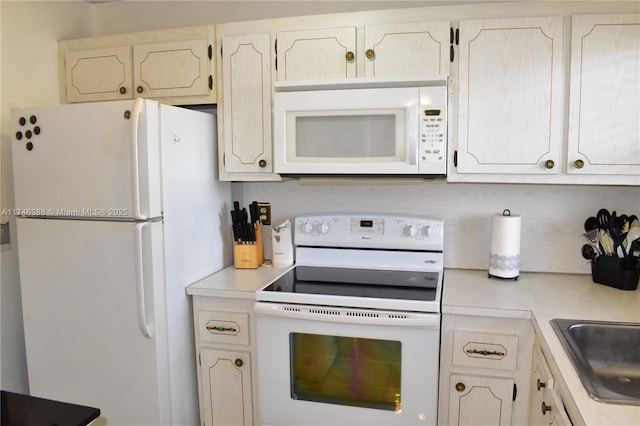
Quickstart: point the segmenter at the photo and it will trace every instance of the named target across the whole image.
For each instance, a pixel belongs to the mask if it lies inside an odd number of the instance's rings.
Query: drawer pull
[[[552,410],[552,407],[548,405],[547,406],[543,400],[541,407],[543,416],[547,414],[545,413]]]
[[[542,387],[543,388],[546,387],[546,383],[545,382],[541,382],[540,379],[537,379],[537,390],[540,391]]]
[[[206,329],[210,331],[227,332],[236,332],[237,330],[236,328],[232,327],[227,327],[210,325],[206,325]]]
[[[466,352],[469,354],[473,354],[487,356],[497,356],[502,357],[506,354],[504,352],[498,351],[479,350],[473,349],[468,349]]]

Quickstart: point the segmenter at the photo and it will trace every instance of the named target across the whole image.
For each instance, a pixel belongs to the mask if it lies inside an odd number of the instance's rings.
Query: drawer
[[[455,330],[453,344],[453,365],[458,366],[489,368],[514,371],[517,365],[518,335],[479,332],[462,330]]]
[[[249,313],[210,311],[200,310],[198,313],[198,331],[200,342],[230,343],[233,344],[249,345]]]

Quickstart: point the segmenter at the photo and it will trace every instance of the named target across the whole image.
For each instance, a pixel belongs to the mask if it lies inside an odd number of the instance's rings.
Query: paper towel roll
[[[490,250],[489,275],[502,278],[513,278],[517,279],[519,275],[520,253],[521,215],[512,215],[509,210],[505,210],[502,213],[494,214],[492,218]]]

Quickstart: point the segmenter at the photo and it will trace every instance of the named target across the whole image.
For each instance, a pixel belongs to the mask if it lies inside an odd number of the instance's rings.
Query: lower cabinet
[[[509,378],[500,378],[452,374],[450,379],[449,398],[449,424],[462,425],[509,425],[512,415],[512,401],[514,389],[514,380]]]
[[[250,426],[259,423],[257,413],[257,393],[255,363],[255,324],[253,314],[253,301],[246,299],[217,298],[200,296],[193,296],[198,382],[201,424],[205,426]]]
[[[528,424],[529,396],[531,365],[531,351],[534,333],[530,320],[524,319],[504,318],[450,314],[444,313],[442,323],[440,382],[438,416],[438,425],[497,425]]]
[[[572,424],[564,408],[562,401],[555,387],[554,379],[549,367],[539,346],[535,345],[533,353],[533,359],[531,379],[531,393],[529,411],[529,425],[534,426],[545,425],[570,425]]]
[[[250,353],[235,352],[201,348],[199,361],[201,374],[202,388],[202,399],[204,403],[203,420],[205,425],[253,425],[251,385],[251,366]]]

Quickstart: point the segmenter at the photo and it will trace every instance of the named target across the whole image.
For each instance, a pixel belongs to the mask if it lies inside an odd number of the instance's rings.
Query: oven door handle
[[[391,311],[378,311],[333,307],[286,304],[263,302],[255,302],[254,310],[256,317],[276,317],[327,322],[328,323],[343,323],[369,325],[384,325],[404,327],[440,328],[440,313],[422,313]]]

